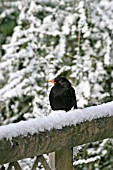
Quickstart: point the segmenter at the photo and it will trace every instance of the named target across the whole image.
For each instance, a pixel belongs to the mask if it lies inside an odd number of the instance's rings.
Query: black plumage
[[[77,109],[77,104],[75,92],[74,88],[71,85],[71,84],[66,78],[62,77],[58,77],[53,80],[50,80],[50,82],[54,83],[54,85],[51,90],[49,95],[49,99],[52,110],[63,110],[67,111],[71,110],[72,107],[74,107],[74,109]]]

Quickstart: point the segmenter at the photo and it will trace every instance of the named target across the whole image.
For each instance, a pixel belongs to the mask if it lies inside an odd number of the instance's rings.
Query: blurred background
[[[48,82],[48,80],[59,75],[66,77],[71,81],[76,92],[78,107],[81,108],[106,103],[113,100],[113,22],[113,0],[30,0],[0,0],[0,125],[18,122],[22,120],[25,120],[42,116],[46,116],[50,114],[51,110],[49,103],[48,97],[51,86]],[[74,166],[79,170],[109,170],[113,169],[113,141],[107,138],[106,140],[78,147],[80,151],[74,157]],[[23,169],[25,170],[29,169],[30,165],[29,160],[27,160],[27,165],[23,165]]]

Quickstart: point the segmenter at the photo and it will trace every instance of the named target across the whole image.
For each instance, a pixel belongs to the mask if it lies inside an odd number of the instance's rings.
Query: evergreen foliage
[[[98,170],[96,169],[101,170],[99,169],[104,170],[109,170],[113,169],[113,140],[106,139],[100,142],[97,142],[88,144],[81,147],[81,149],[75,157],[74,155],[74,161],[75,159],[74,165],[75,169],[80,170],[87,170],[85,169],[92,170]]]

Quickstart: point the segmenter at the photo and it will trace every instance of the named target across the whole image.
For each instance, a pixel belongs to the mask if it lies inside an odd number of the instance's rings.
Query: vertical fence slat
[[[73,149],[59,149],[61,150],[57,150],[55,153],[55,170],[73,170]]]

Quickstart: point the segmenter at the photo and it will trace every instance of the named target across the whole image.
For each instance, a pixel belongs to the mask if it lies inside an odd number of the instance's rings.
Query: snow
[[[86,161],[85,159],[76,161],[72,164],[74,165],[85,164],[92,163],[93,162],[101,159],[100,156],[94,156],[96,157],[88,158]]]
[[[100,143],[98,148],[94,149],[95,148],[88,148],[88,154],[93,156],[98,155],[101,153],[104,157],[106,153],[106,150],[104,148],[106,144],[108,141],[108,139],[105,139],[101,142],[103,143]]]
[[[52,111],[50,115],[48,116],[40,117],[42,118],[31,119],[27,121],[22,121],[18,123],[6,125],[0,127],[0,140],[4,139],[2,138],[10,139],[10,140],[14,137],[19,136],[17,135],[27,136],[28,133],[32,135],[35,133],[42,132],[46,131],[47,129],[49,131],[54,128],[57,129],[61,129],[66,126],[69,126],[79,124],[82,122],[86,121],[90,121],[94,119],[97,119],[103,117],[108,117],[113,116],[113,101],[108,103],[96,106],[88,107],[84,109],[82,109],[72,110],[68,112],[62,111]]]
[[[33,1],[19,0],[10,2],[9,0],[4,0],[4,2],[0,4],[2,10],[0,15],[1,21],[1,26],[5,24],[7,17],[13,19],[16,13],[18,14],[17,23],[14,29],[12,36],[8,36],[6,41],[2,48],[4,52],[4,57],[1,56],[0,67],[0,101],[1,105],[0,110],[0,123],[7,124],[16,121],[22,113],[25,119],[42,116],[50,113],[50,107],[48,99],[49,92],[51,87],[48,83],[48,79],[52,79],[58,75],[66,75],[72,83],[75,89],[78,102],[77,103],[80,108],[82,108],[87,105],[95,104],[110,100],[113,95],[113,84],[110,80],[113,76],[113,71],[110,69],[113,63],[112,51],[113,51],[112,39],[113,31],[113,1],[103,0],[99,1],[78,1],[75,3],[70,0],[37,0]],[[92,119],[97,117],[95,115],[98,111],[93,113],[86,109],[79,110],[69,113],[65,113],[62,111],[52,112],[50,116],[39,119],[30,120],[26,122],[21,122],[18,124],[12,124],[4,127],[4,130],[0,136],[12,139],[12,137],[22,133],[22,135],[27,135],[28,132],[33,133],[46,130],[44,129],[61,128],[67,124],[76,124],[86,120],[91,116]],[[32,100],[23,103],[23,98],[24,96],[29,98],[31,96]],[[29,112],[19,106],[23,104],[25,108],[30,105]],[[109,111],[103,112],[104,117]],[[80,161],[86,164],[87,160]],[[94,157],[96,151],[99,152],[97,148],[94,152]],[[81,42],[77,42],[79,36]],[[87,161],[94,161],[92,158]],[[29,169],[27,165],[25,169]],[[98,116],[101,116],[100,111]],[[7,113],[5,116],[3,112]],[[49,120],[51,121],[49,126]],[[19,128],[17,131],[17,125]],[[61,122],[60,119],[60,114],[61,116]]]
[[[109,142],[109,139],[105,139],[101,142],[103,143],[98,144],[98,148],[87,148],[88,156],[89,154],[90,158],[84,159],[75,160],[73,164],[74,166],[82,164],[94,163],[95,161],[99,161],[100,160],[104,157],[106,157],[107,152],[109,152],[105,146],[107,146],[107,142]],[[79,150],[83,147],[79,146]],[[74,149],[76,149],[75,147]]]

